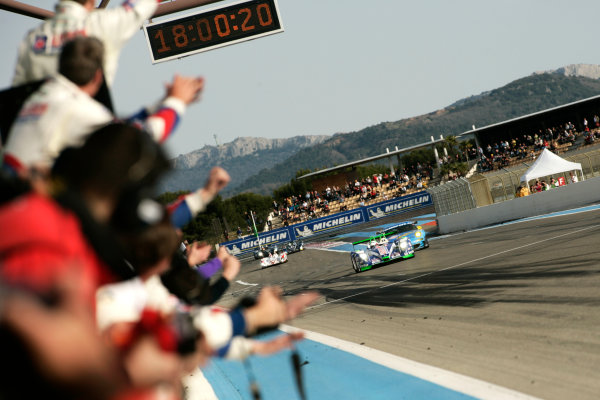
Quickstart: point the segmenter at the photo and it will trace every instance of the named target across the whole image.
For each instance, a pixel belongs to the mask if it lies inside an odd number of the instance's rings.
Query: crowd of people
[[[349,199],[357,199],[356,206],[363,206],[370,201],[382,201],[390,199],[390,196],[399,197],[412,190],[424,190],[427,181],[433,172],[431,165],[417,164],[390,172],[368,175],[353,181],[347,181],[343,186],[331,185],[320,191],[314,190],[301,194],[286,197],[280,202],[274,201],[273,215],[280,216],[284,227],[296,223],[328,215],[336,204],[340,206],[335,209],[343,212],[349,209]]]
[[[204,78],[175,76],[158,104],[125,119],[118,119],[111,110],[110,91],[118,65],[119,52],[125,43],[156,10],[157,0],[129,0],[119,7],[95,11],[94,0],[59,0],[54,16],[40,24],[24,38],[19,48],[12,90],[34,89],[15,116],[4,136],[0,195],[0,344],[5,370],[0,376],[0,398],[131,399],[184,398],[183,383],[188,374],[214,357],[243,359],[251,354],[268,354],[289,347],[303,335],[285,334],[266,342],[253,339],[257,331],[271,328],[298,315],[319,296],[311,291],[284,300],[279,287],[264,287],[255,299],[246,299],[230,311],[212,307],[240,271],[240,261],[221,247],[215,255],[206,243],[181,243],[181,228],[206,207],[231,179],[224,169],[213,167],[205,186],[165,207],[153,199],[156,182],[171,167],[161,144],[173,133],[186,108],[198,100],[204,86]]]
[[[582,125],[584,126],[582,132],[578,132],[574,124],[570,121],[562,125],[545,129],[532,134],[525,134],[520,137],[516,137],[511,139],[493,143],[489,143],[484,148],[480,147],[477,149],[478,171],[485,172],[504,168],[515,162],[520,162],[528,160],[534,160],[537,154],[541,151],[546,148],[553,152],[557,152],[562,146],[562,148],[571,146],[579,137],[583,136],[585,144],[592,143],[596,137],[600,137],[600,124],[598,116],[594,116],[594,126],[588,126],[587,119],[584,118]]]
[[[552,189],[564,185],[568,183],[575,183],[579,181],[576,173],[570,172],[570,175],[568,181],[561,178],[557,178],[551,177],[549,183],[544,179],[540,180],[536,179],[535,183],[530,186],[523,182],[516,190],[515,197],[523,197],[527,196],[531,194],[538,193]]]

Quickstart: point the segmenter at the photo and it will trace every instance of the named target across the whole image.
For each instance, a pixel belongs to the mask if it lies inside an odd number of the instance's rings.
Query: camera
[[[176,311],[172,316],[163,316],[160,312],[150,309],[145,309],[140,319],[136,325],[128,343],[131,344],[135,339],[145,334],[149,334],[153,336],[162,350],[169,352],[176,352],[181,355],[187,355],[196,351],[196,342],[200,334],[195,328],[193,324],[192,318],[188,313]]]
[[[175,332],[176,340],[176,350],[181,355],[185,355],[190,354],[196,351],[196,343],[200,335],[200,334],[193,325],[193,319],[189,313],[179,312],[175,312],[171,326]]]

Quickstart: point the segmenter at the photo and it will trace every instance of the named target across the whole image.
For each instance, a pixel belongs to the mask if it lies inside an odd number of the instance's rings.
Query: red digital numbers
[[[212,34],[208,20],[204,18],[197,20],[196,24],[198,35],[201,41],[210,41],[212,38]]]
[[[217,33],[220,37],[224,37],[230,34],[232,32],[231,31],[227,17],[223,14],[219,14],[214,17],[215,26],[216,26]]]
[[[159,40],[161,45],[157,50],[159,54],[164,52],[172,49],[168,46],[167,47],[164,37],[163,30],[159,29],[154,36],[154,38]]]
[[[268,5],[266,4],[259,4],[256,9],[258,14],[258,16],[260,25],[264,27],[269,25],[273,22],[270,9]]]
[[[179,47],[186,47],[189,41],[188,38],[186,34],[185,27],[182,25],[177,25],[172,28],[172,30],[173,38],[176,46]]]
[[[241,25],[242,29],[242,31],[249,31],[255,28],[255,26],[250,24],[249,22],[252,14],[249,8],[244,8],[238,11],[238,15],[245,15],[244,20]]]
[[[242,40],[273,31],[277,32],[282,30],[279,23],[275,0],[254,0],[236,5],[224,7],[216,10],[198,14],[167,22],[149,25],[145,28],[150,42],[150,46],[154,54],[154,59],[164,58],[212,46],[215,47],[231,41]]]

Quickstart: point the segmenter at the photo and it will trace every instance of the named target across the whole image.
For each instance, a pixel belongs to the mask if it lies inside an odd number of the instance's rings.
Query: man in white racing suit
[[[102,41],[105,47],[104,72],[108,87],[112,86],[115,77],[120,51],[125,44],[140,28],[143,22],[151,17],[157,8],[158,0],[125,0],[121,6],[108,9],[94,10],[94,0],[60,0],[56,6],[56,12],[54,16],[29,32],[20,44],[17,63],[12,84],[14,86],[46,78],[55,74],[57,70],[57,63],[61,48],[65,42],[79,36],[91,36],[96,37]]]
[[[47,172],[62,149],[69,146],[77,146],[83,143],[88,134],[100,127],[112,122],[115,118],[112,113],[101,104],[92,98],[102,83],[102,63],[103,45],[98,39],[89,37],[79,37],[65,44],[60,57],[59,74],[48,80],[26,101],[9,133],[4,156],[4,168],[27,178],[30,168]],[[135,121],[160,143],[165,140],[173,130],[188,104],[196,100],[203,88],[203,80],[199,78],[189,78],[176,76],[172,84],[167,87],[167,97],[153,110],[144,110],[135,116]]]

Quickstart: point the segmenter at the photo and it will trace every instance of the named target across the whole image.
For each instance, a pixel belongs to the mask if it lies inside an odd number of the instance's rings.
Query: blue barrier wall
[[[293,236],[291,235],[289,227],[285,227],[265,232],[259,233],[258,240],[255,235],[250,235],[231,241],[226,242],[219,244],[222,246],[226,246],[233,255],[240,255],[252,252],[257,249],[258,246],[264,244],[271,244],[284,243],[293,240]]]
[[[424,191],[408,195],[343,212],[334,214],[270,231],[259,233],[258,238],[252,235],[219,244],[227,247],[233,255],[243,255],[253,252],[259,245],[268,244],[284,243],[292,240],[310,237],[310,236],[337,229],[378,219],[429,206],[433,204],[431,196],[427,192]]]
[[[289,227],[295,240],[297,238],[303,238],[328,231],[337,229],[351,225],[367,222],[367,219],[364,212],[364,207],[360,207],[352,210],[334,214],[293,225]]]

